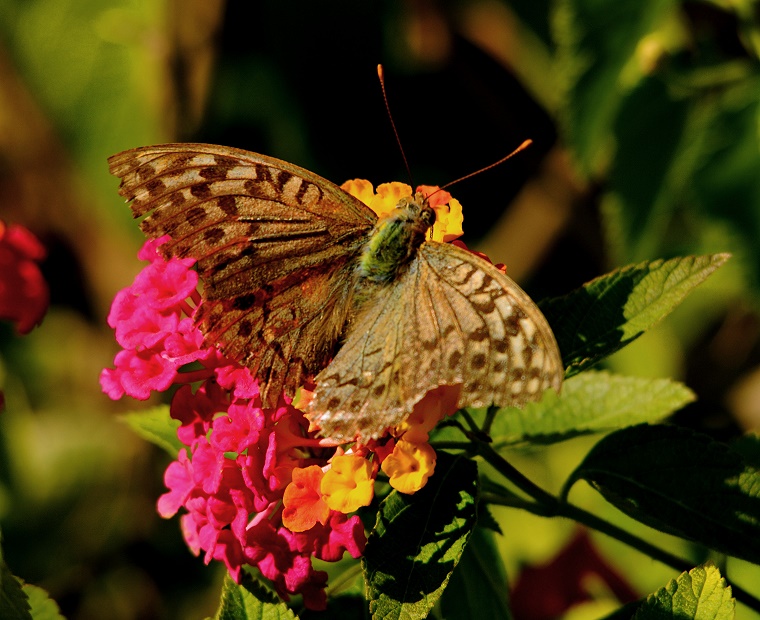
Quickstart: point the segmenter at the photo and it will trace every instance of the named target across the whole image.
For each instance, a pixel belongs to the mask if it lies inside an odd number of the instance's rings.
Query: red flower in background
[[[29,332],[40,323],[49,303],[49,289],[37,264],[46,254],[43,246],[30,231],[19,225],[7,225],[0,220],[0,319],[12,321],[18,333],[25,334]]]
[[[511,594],[511,603],[514,616],[517,620],[551,620],[561,617],[574,606],[593,599],[593,594],[589,590],[589,578],[595,578],[604,584],[611,594],[615,596],[619,602],[624,604],[636,600],[638,595],[623,577],[599,554],[585,530],[580,530],[552,560],[542,566],[527,566],[522,569]]]

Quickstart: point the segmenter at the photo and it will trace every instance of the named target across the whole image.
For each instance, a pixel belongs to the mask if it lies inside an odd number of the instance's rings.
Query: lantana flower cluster
[[[366,540],[364,526],[355,512],[372,501],[376,476],[382,470],[394,488],[409,494],[423,487],[435,468],[435,453],[428,443],[428,433],[442,417],[455,412],[458,390],[444,385],[428,393],[404,423],[379,440],[337,446],[330,438],[320,438],[298,407],[283,396],[275,409],[262,407],[258,386],[248,369],[225,357],[205,339],[192,319],[201,301],[193,258],[163,258],[157,250],[166,238],[146,242],[137,256],[149,262],[129,287],[117,293],[108,320],[122,349],[115,357],[115,367],[102,370],[101,387],[114,400],[126,395],[144,400],[153,392],[177,386],[170,405],[170,416],[180,422],[178,436],[184,447],[164,473],[168,491],[158,499],[158,513],[166,519],[182,511],[181,526],[187,544],[196,555],[204,554],[205,562],[222,561],[238,583],[244,566],[256,566],[284,599],[300,593],[307,608],[324,610],[327,573],[313,569],[311,557],[337,562],[347,551],[354,559],[362,555]],[[427,192],[438,215],[433,237],[446,242],[461,234],[461,205],[447,193],[433,188],[418,188]],[[349,181],[343,188],[362,200],[381,216],[391,211],[400,197],[411,194],[411,187],[396,183],[379,186],[376,194],[367,181]],[[310,395],[303,389],[296,402],[302,408]]]

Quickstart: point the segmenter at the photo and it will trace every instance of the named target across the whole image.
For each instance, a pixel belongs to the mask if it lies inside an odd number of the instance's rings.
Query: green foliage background
[[[21,340],[4,326],[0,334],[0,381],[8,405],[0,417],[0,515],[5,559],[15,574],[48,590],[68,618],[201,618],[215,611],[224,571],[206,568],[183,547],[177,521],[164,522],[154,513],[167,457],[131,433],[115,416],[135,403],[112,403],[98,390],[98,370],[110,364],[116,347],[104,320],[114,293],[129,283],[140,266],[134,257],[142,239],[106,170],[106,156],[133,146],[173,140],[209,141],[245,148],[292,161],[338,182],[358,176],[379,182],[406,178],[377,86],[375,64],[385,64],[390,102],[416,183],[441,184],[493,162],[529,137],[535,145],[511,162],[454,188],[465,208],[465,240],[501,263],[535,298],[566,293],[588,279],[630,262],[729,251],[734,256],[665,322],[607,361],[607,369],[641,377],[670,377],[686,382],[698,399],[675,415],[680,424],[728,441],[760,426],[760,320],[760,3],[752,0],[470,0],[427,2],[312,2],[298,1],[0,0],[0,218],[32,228],[50,248],[45,268],[54,303],[42,326]],[[493,511],[504,535],[494,536],[513,582],[522,565],[549,562],[574,534],[573,524],[505,509]],[[585,436],[545,448],[514,447],[509,460],[554,492],[598,438]],[[676,576],[668,569],[600,535],[592,542],[642,596]],[[578,483],[571,493],[576,502],[698,563],[705,551],[632,522],[586,486]],[[722,569],[746,589],[760,580],[758,568],[731,558]],[[603,589],[578,617],[597,617],[617,606]]]

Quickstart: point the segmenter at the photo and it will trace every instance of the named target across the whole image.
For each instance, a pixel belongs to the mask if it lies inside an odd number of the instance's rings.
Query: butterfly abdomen
[[[364,246],[358,266],[359,278],[376,284],[382,284],[394,281],[414,257],[425,239],[427,232],[435,220],[435,213],[422,196],[417,195],[401,200],[393,211],[387,216],[379,220]]]

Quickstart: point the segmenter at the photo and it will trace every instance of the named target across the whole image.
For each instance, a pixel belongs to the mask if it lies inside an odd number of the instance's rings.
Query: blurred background
[[[760,2],[751,0],[426,0],[310,2],[291,0],[0,0],[0,220],[25,225],[41,239],[49,253],[42,267],[51,290],[51,307],[42,325],[21,339],[6,325],[0,326],[0,385],[7,405],[0,417],[0,514],[5,558],[15,575],[47,589],[69,619],[201,618],[214,613],[224,571],[190,555],[181,539],[177,520],[163,521],[154,513],[168,456],[130,433],[117,414],[146,404],[111,401],[100,392],[98,372],[111,364],[117,348],[105,320],[112,297],[142,268],[135,256],[143,238],[107,171],[106,157],[126,148],[169,141],[213,142],[273,155],[307,168],[337,183],[359,176],[374,183],[408,179],[380,94],[375,65],[384,64],[388,97],[415,184],[443,184],[492,163],[530,137],[534,146],[508,162],[451,188],[465,209],[465,241],[500,263],[535,299],[562,294],[619,265],[679,255],[729,251],[734,257],[663,324],[608,361],[608,369],[633,375],[674,377],[689,384],[700,400],[677,414],[678,422],[728,441],[760,426],[760,23]],[[498,538],[511,584],[538,569],[541,583],[565,583],[558,606],[539,606],[542,596],[515,591],[516,620],[601,617],[630,593],[640,597],[675,576],[673,571],[600,536],[579,534],[573,525],[503,510],[496,513],[505,535]],[[581,438],[547,449],[514,451],[509,458],[552,491],[595,441]],[[632,523],[582,487],[571,499],[699,563],[704,552]],[[756,592],[759,569],[731,560],[720,565],[736,583]]]

